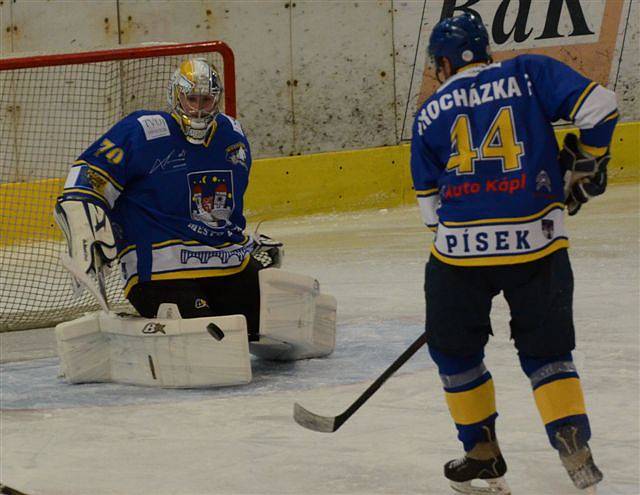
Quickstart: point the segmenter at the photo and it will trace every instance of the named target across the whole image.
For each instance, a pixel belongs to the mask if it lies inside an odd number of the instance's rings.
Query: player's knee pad
[[[434,361],[438,366],[447,404],[458,431],[458,437],[463,443],[466,451],[471,450],[477,442],[484,441],[486,435],[482,429],[488,426],[493,431],[497,415],[494,386],[491,375],[483,363],[484,353],[479,352],[470,356],[460,357],[443,353],[430,346],[429,351]]]
[[[559,428],[568,424],[577,426],[580,440],[586,443],[590,437],[590,429],[580,380],[570,352],[553,358],[534,358],[521,354],[519,355],[522,368],[530,380],[536,404],[545,427],[551,444],[557,449],[556,433]]]
[[[308,276],[291,273],[278,269],[264,269],[259,272],[260,296],[260,341],[250,343],[251,354],[264,358],[284,361],[325,356],[333,352],[335,345],[336,315],[337,304],[335,297],[320,293],[318,281]]]
[[[236,385],[249,383],[252,378],[245,316],[239,315],[181,319],[176,307],[164,312],[163,317],[151,319],[129,316],[120,316],[113,313],[94,312],[72,321],[59,324],[56,328],[56,337],[62,372],[66,380],[71,383],[92,382],[115,382],[139,385],[178,388]]]

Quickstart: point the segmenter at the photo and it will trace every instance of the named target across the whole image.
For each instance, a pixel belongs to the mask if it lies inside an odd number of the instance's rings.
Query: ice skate
[[[450,480],[450,485],[455,492],[470,495],[510,495],[511,491],[504,477],[507,470],[506,462],[501,454],[497,441],[493,439],[487,442],[478,443],[474,448],[461,458],[452,460],[445,464],[444,469],[445,477]],[[487,430],[487,435],[491,439],[491,432]]]
[[[588,444],[580,442],[578,428],[574,426],[567,426],[559,430],[556,434],[557,444],[561,461],[568,473],[571,479],[576,487],[585,491],[585,493],[592,495],[596,494],[596,486],[603,478],[603,474],[595,464]]]

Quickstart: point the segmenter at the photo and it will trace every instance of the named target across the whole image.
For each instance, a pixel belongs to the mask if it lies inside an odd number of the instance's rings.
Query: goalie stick
[[[101,307],[105,312],[109,312],[110,310],[106,293],[104,275],[99,267],[96,271],[97,276],[95,280],[88,274],[79,269],[67,253],[62,253],[60,257],[62,266],[70,272],[74,291],[74,296],[78,297],[82,292],[83,287],[88,290],[91,295],[97,300]]]
[[[343,412],[336,416],[322,416],[309,411],[298,403],[294,403],[294,420],[300,425],[308,429],[319,432],[330,433],[334,432],[338,429],[381,387],[385,381],[407,361],[426,343],[427,339],[426,333],[423,333],[420,337],[409,346],[369,387]]]

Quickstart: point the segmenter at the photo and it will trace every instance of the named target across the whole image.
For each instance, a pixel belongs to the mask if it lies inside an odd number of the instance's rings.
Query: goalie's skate
[[[585,493],[596,494],[596,486],[603,478],[603,474],[595,464],[588,444],[580,441],[579,431],[576,426],[567,426],[557,431],[556,437],[560,458],[572,481],[577,488],[585,490]]]

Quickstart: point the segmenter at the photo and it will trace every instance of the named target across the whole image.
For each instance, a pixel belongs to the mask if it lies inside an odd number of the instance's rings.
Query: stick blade
[[[318,415],[309,411],[298,403],[294,403],[294,419],[298,424],[307,429],[319,432],[330,433],[335,432],[340,425],[337,421],[337,417],[329,417]]]

